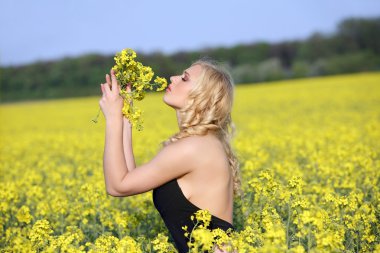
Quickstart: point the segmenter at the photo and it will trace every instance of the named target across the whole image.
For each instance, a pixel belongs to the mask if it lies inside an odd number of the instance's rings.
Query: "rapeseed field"
[[[242,252],[380,252],[380,73],[363,73],[348,75],[292,80],[262,84],[237,86],[232,118],[236,126],[236,132],[232,143],[240,162],[243,196],[235,200],[234,225],[238,230],[233,236],[232,245]],[[106,195],[102,166],[105,126],[104,118],[100,116],[97,125],[90,121],[98,112],[98,97],[14,103],[0,105],[0,252],[175,252],[166,228],[153,204],[151,192],[125,198],[118,198]],[[162,102],[162,93],[150,94],[138,105],[144,112],[144,132],[134,131],[133,142],[137,166],[150,160],[160,148],[160,143],[177,131],[175,111]],[[194,247],[200,249],[207,243],[209,236],[204,230],[193,234],[196,242]]]

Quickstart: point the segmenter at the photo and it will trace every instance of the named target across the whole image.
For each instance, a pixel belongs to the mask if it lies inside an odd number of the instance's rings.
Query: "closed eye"
[[[184,80],[184,82],[189,80],[189,73],[185,70],[182,75],[181,78],[183,82]]]

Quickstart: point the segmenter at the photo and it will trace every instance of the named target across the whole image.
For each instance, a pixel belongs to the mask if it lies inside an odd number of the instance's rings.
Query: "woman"
[[[120,87],[112,70],[110,76],[106,74],[106,83],[101,84],[103,95],[99,103],[106,120],[106,136],[103,162],[106,187],[108,194],[115,196],[129,196],[153,190],[153,201],[173,238],[179,252],[188,252],[187,240],[182,227],[186,225],[190,232],[193,226],[190,216],[200,209],[208,210],[212,215],[211,229],[219,228],[226,230],[233,227],[233,198],[239,189],[238,162],[231,148],[230,143],[233,127],[231,119],[231,112],[233,100],[233,83],[229,74],[215,64],[204,60],[199,60],[194,63],[180,75],[170,77],[171,84],[167,87],[163,100],[168,105],[175,109],[180,131],[163,143],[163,147],[153,159],[146,164],[136,167],[132,148],[132,128],[130,123],[122,114],[123,101],[119,94]]]

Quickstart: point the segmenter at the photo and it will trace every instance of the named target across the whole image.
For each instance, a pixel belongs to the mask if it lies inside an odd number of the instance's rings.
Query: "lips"
[[[170,85],[169,85],[166,90],[167,91],[171,91],[171,89]]]

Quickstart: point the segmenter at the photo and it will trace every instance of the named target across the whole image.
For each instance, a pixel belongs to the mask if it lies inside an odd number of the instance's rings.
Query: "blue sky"
[[[161,51],[167,53],[172,53],[181,50],[191,50],[217,46],[230,46],[240,43],[248,43],[260,41],[275,42],[296,39],[303,39],[317,31],[325,33],[333,33],[338,22],[347,17],[380,17],[380,0],[267,0],[263,1],[251,0],[220,1],[214,0],[171,1],[120,0],[0,0],[0,30],[1,34],[0,45],[0,65],[4,66],[25,64],[39,60],[57,59],[67,56],[76,56],[87,53],[113,54],[127,47],[146,52]]]

